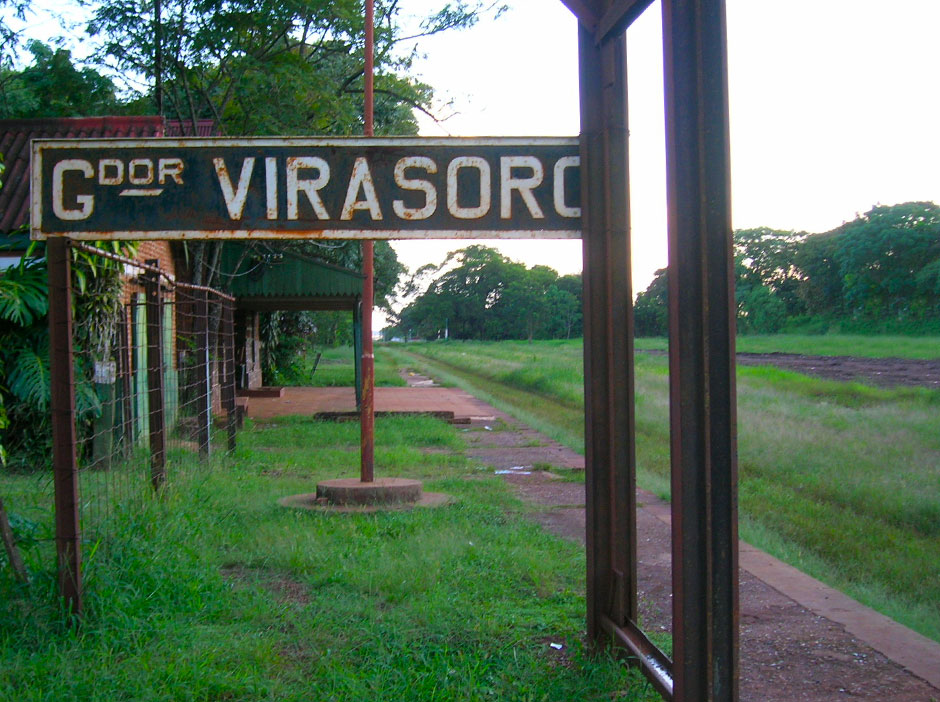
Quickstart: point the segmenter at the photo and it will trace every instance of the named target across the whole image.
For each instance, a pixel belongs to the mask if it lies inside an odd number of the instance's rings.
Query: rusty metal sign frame
[[[672,498],[673,658],[669,659],[639,628],[637,610],[636,490],[632,289],[630,259],[626,28],[652,4],[652,0],[561,0],[579,19],[579,61],[581,89],[582,217],[584,259],[586,455],[587,624],[589,638],[599,645],[609,643],[635,661],[667,700],[730,702],[738,699],[737,471],[734,366],[734,300],[731,235],[725,0],[662,0],[665,85],[669,264],[669,361]]]
[[[589,638],[599,645],[611,644],[636,661],[664,698],[678,702],[735,702],[738,698],[737,474],[734,366],[734,299],[731,238],[726,28],[724,0],[662,0],[665,65],[668,228],[669,245],[670,413],[672,494],[673,660],[652,644],[637,624],[635,456],[632,289],[630,259],[626,28],[653,0],[562,0],[578,18],[579,66],[581,89],[581,228],[584,262],[586,464],[587,624]],[[81,612],[80,558],[72,381],[68,241],[65,235],[49,238],[52,411],[60,591],[73,612]],[[361,236],[378,237],[375,230]]]

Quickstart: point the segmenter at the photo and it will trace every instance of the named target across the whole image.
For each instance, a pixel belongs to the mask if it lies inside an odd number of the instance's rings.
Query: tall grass
[[[520,516],[524,509],[499,479],[486,476],[463,455],[463,442],[453,428],[429,418],[377,419],[377,474],[420,476],[428,489],[451,493],[455,502],[439,509],[379,514],[326,514],[285,509],[276,504],[279,497],[313,490],[318,479],[356,474],[358,426],[290,418],[248,425],[228,466],[173,475],[163,498],[119,515],[120,528],[108,543],[86,543],[87,614],[81,629],[61,627],[51,561],[30,549],[33,584],[19,587],[0,569],[0,699],[22,701],[277,700],[486,700],[657,699],[638,675],[604,656],[589,656],[582,647],[584,560],[580,547],[552,536]],[[2,475],[0,486],[14,510],[40,487],[23,477]],[[548,646],[549,641],[563,644],[562,653]]]
[[[295,360],[290,367],[277,373],[272,383],[278,385],[312,387],[352,387],[355,383],[355,355],[352,347],[334,347],[323,349],[318,363],[315,355],[308,355]],[[375,386],[403,386],[407,383],[399,375],[397,366],[386,357],[378,355],[375,360]]]
[[[743,367],[738,369],[739,489],[743,537],[935,640],[940,640],[940,400],[939,392],[925,389],[877,389],[854,383],[823,381],[771,368]],[[583,452],[583,400],[576,399],[583,381],[579,343],[511,343],[489,344],[452,342],[408,345],[407,351],[391,349],[463,382],[470,390],[480,388],[506,411],[523,413],[571,448]],[[646,488],[669,497],[668,369],[665,357],[637,354],[635,375],[638,478]]]
[[[850,356],[872,358],[885,358],[892,357],[914,359],[940,359],[940,336],[916,336],[886,335],[868,336],[845,334],[810,335],[790,334],[771,335],[743,335],[736,338],[737,351],[749,353],[787,353],[830,356]],[[636,348],[644,350],[666,350],[669,342],[664,338],[641,338],[636,340]]]

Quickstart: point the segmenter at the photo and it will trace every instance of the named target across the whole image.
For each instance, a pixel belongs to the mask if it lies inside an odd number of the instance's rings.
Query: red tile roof
[[[29,183],[30,140],[37,138],[98,138],[121,137],[135,138],[146,137],[181,136],[192,134],[192,128],[188,122],[184,128],[179,121],[165,123],[160,116],[105,116],[107,117],[12,120],[0,120],[0,149],[6,168],[1,179],[4,186],[0,190],[0,235],[10,232],[29,222]],[[200,136],[211,136],[216,132],[212,120],[198,120],[196,133]]]
[[[196,133],[193,135],[192,122],[188,120],[166,120],[165,137],[188,137],[192,136],[205,137],[218,136],[218,132],[215,121],[210,119],[199,119],[196,124]]]

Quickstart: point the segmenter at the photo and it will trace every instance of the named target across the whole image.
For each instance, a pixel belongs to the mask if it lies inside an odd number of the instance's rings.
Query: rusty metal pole
[[[208,290],[195,290],[194,295],[194,317],[193,321],[196,351],[197,439],[199,446],[200,458],[207,459],[211,457],[211,377]]]
[[[162,326],[162,310],[159,275],[153,271],[148,271],[143,275],[146,299],[147,363],[149,438],[151,470],[151,482],[154,490],[159,490],[166,481],[166,445],[164,395],[165,395],[162,345],[163,341]],[[155,260],[147,260],[148,265],[157,266],[159,262]]]
[[[52,419],[56,538],[59,591],[68,612],[76,616],[82,615],[82,601],[79,494],[76,448],[74,359],[72,343],[71,292],[71,276],[68,240],[60,238],[49,238],[46,250],[49,280],[49,304],[51,411]]]
[[[363,273],[364,277],[362,301],[362,379],[363,387],[361,409],[361,465],[360,478],[361,482],[373,482],[374,478],[374,350],[372,336],[372,314],[374,302],[374,245],[370,239],[362,242]],[[365,28],[364,107],[364,136],[369,137],[374,136],[373,114],[374,108],[374,0],[365,0]]]
[[[637,618],[636,579],[634,404],[633,381],[633,323],[631,287],[628,180],[626,42],[624,33],[598,45],[594,33],[579,23],[579,51],[581,107],[582,213],[584,272],[584,346],[586,430],[586,514],[588,635],[595,641],[607,640],[605,619],[621,628]]]
[[[724,0],[663,0],[663,22],[666,116],[670,331],[670,404],[672,481],[674,677],[676,699],[685,701],[732,702],[738,699],[738,568],[734,289],[730,189],[730,165],[725,9]]]

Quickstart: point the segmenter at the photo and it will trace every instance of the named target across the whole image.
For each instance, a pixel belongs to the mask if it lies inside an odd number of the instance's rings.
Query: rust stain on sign
[[[310,238],[406,239],[411,238],[580,238],[580,163],[577,138],[529,138],[447,139],[151,139],[129,140],[37,140],[33,145],[32,236],[37,239],[65,236],[75,239]]]

